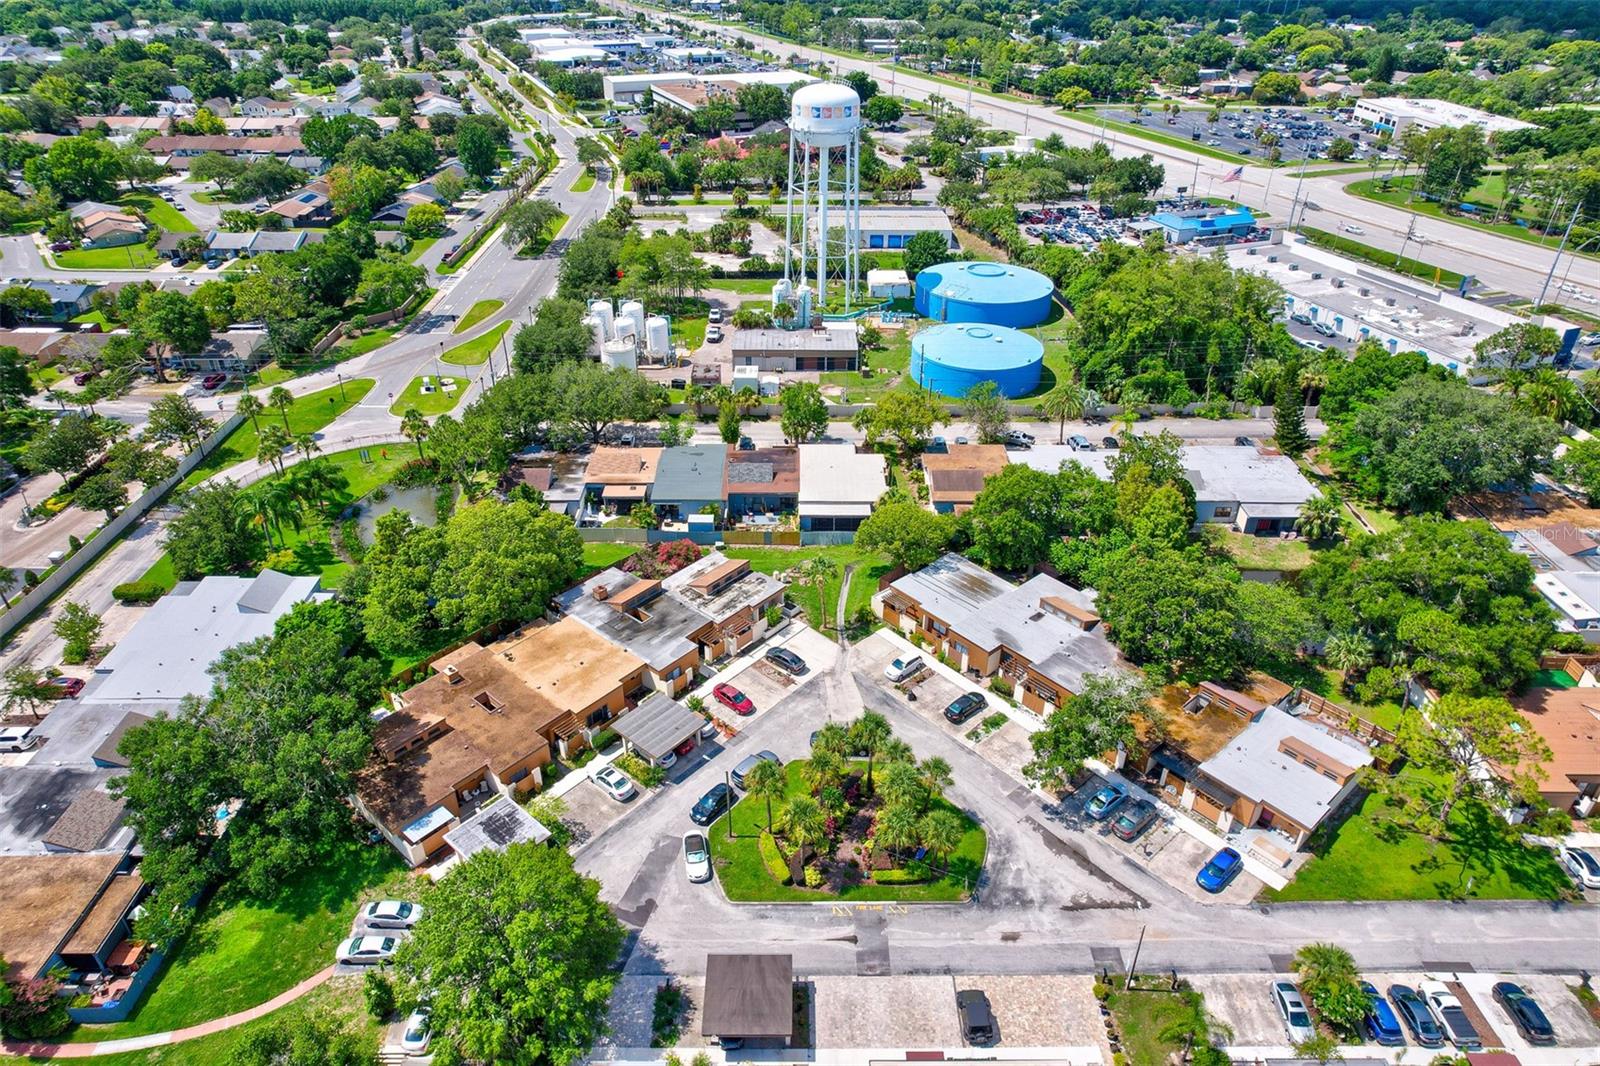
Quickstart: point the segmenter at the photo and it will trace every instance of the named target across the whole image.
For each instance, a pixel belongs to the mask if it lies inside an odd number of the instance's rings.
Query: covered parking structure
[[[712,954],[707,956],[702,1024],[702,1035],[716,1038],[725,1044],[732,1041],[759,1041],[777,1046],[787,1045],[793,1034],[793,977],[792,956],[788,954]]]
[[[622,738],[627,749],[641,755],[656,763],[686,740],[697,738],[699,731],[705,724],[705,719],[674,700],[659,692],[650,696],[635,709],[611,723],[610,728]]]

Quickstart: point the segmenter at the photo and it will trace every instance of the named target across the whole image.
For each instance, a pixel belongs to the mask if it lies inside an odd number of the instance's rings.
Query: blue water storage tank
[[[1049,316],[1053,285],[1046,276],[1027,268],[992,262],[948,262],[920,270],[915,279],[914,308],[922,316],[944,322],[974,322],[1022,328],[1040,323]]]
[[[1042,343],[1028,334],[1004,326],[970,323],[944,323],[921,330],[912,338],[910,369],[911,379],[925,388],[951,398],[962,398],[974,385],[992,380],[1004,396],[1014,398],[1029,394],[1037,388],[1041,374],[1043,351]]]

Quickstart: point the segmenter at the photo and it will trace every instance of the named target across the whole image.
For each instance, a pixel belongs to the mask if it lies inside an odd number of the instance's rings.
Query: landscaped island
[[[986,836],[976,820],[943,798],[952,781],[949,764],[937,756],[917,762],[908,744],[893,736],[886,718],[868,711],[849,726],[832,722],[813,734],[810,758],[785,765],[764,761],[745,776],[746,796],[712,827],[713,865],[729,898],[737,902],[814,902],[819,900],[956,902],[968,899],[977,884],[986,850]]]

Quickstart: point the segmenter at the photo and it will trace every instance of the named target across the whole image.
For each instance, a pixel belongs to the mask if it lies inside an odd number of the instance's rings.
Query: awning
[[[809,503],[801,502],[798,507],[799,515],[807,517],[865,517],[871,514],[872,503]]]
[[[655,693],[636,708],[612,722],[609,727],[636,749],[653,760],[661,758],[685,740],[695,735],[705,725],[705,719],[661,693]]]
[[[1240,515],[1247,518],[1268,519],[1289,519],[1298,518],[1302,508],[1301,504],[1278,503],[1261,503],[1259,504],[1243,504],[1240,508]]]
[[[644,500],[649,487],[645,485],[620,485],[606,485],[602,492],[602,498],[609,500],[629,499],[634,500]]]

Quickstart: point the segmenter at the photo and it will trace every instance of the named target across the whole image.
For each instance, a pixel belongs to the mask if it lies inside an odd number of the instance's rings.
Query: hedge
[[[154,602],[166,593],[165,585],[154,581],[140,580],[114,586],[113,595],[116,600],[125,604],[141,604]]]
[[[788,866],[782,856],[771,832],[763,830],[758,838],[758,850],[768,872],[779,884],[786,885],[791,883]]]
[[[876,884],[887,885],[914,884],[928,880],[928,873],[926,869],[914,869],[896,868],[872,871],[872,881]]]

